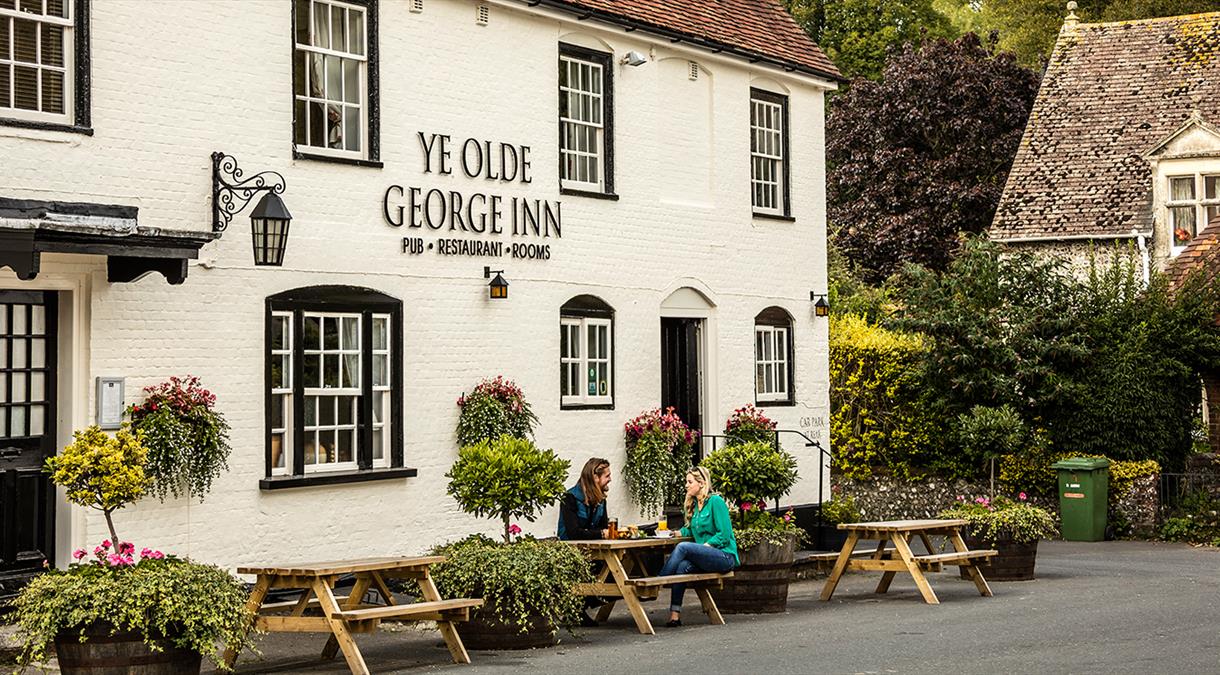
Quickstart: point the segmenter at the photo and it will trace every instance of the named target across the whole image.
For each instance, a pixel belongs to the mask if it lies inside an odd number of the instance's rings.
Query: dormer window
[[[1179,252],[1213,219],[1220,215],[1220,173],[1168,176],[1168,198],[1166,202],[1172,245],[1174,254]]]

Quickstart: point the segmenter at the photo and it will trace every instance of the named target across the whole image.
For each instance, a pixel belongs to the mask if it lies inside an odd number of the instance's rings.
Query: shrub
[[[796,457],[769,442],[752,442],[722,448],[710,453],[700,464],[710,472],[714,488],[732,503],[740,507],[747,503],[777,499],[788,493],[798,478]]]
[[[726,439],[726,445],[735,445],[753,442],[775,442],[775,435],[776,423],[760,411],[755,408],[753,404],[747,404],[733,413],[726,422],[724,432]]]
[[[1163,540],[1220,546],[1220,498],[1205,491],[1200,491],[1187,496],[1180,507],[1174,513],[1161,527],[1160,535]]]
[[[125,422],[112,438],[95,425],[73,433],[74,440],[58,455],[47,459],[44,468],[53,483],[65,488],[68,501],[83,507],[103,511],[113,542],[118,540],[112,517],[113,512],[139,499],[149,486],[150,480],[145,471],[146,451],[141,443],[139,433],[132,433]]]
[[[188,376],[185,380],[172,376],[169,381],[144,389],[146,396],[144,403],[133,405],[129,410],[133,429],[142,434],[143,445],[148,451],[146,470],[153,480],[149,491],[163,501],[168,494],[197,496],[201,502],[217,476],[226,469],[230,450],[228,439],[229,426],[222,414],[214,409],[216,397],[201,386],[199,378]]]
[[[918,369],[926,345],[920,336],[888,330],[872,324],[859,316],[832,317],[830,329],[830,364],[831,444],[835,451],[834,469],[845,477],[857,479],[870,478],[876,467],[904,479],[917,477],[935,463],[945,436],[937,417],[918,400],[920,384]]]
[[[842,523],[860,522],[861,514],[853,497],[849,495],[840,495],[835,488],[832,498],[821,505],[821,519],[824,524],[836,525]]]
[[[735,539],[739,550],[749,549],[764,542],[781,547],[794,538],[799,542],[807,540],[808,536],[805,530],[796,525],[792,509],[781,515],[777,515],[765,510],[765,503],[744,503],[740,508],[729,509],[733,522]]]
[[[463,394],[457,401],[460,411],[456,434],[460,448],[485,440],[491,440],[507,435],[522,439],[531,438],[537,419],[520,388],[513,382],[498,375],[495,379],[481,381],[470,394]]]
[[[506,434],[493,441],[484,440],[460,449],[458,459],[445,476],[450,479],[448,490],[464,511],[482,517],[498,517],[503,522],[505,543],[510,542],[511,518],[524,518],[532,522],[540,510],[558,501],[565,489],[564,482],[571,463],[557,457],[553,451],[540,449],[531,441]]]
[[[1047,510],[1027,503],[1023,492],[1018,502],[1002,496],[994,499],[979,497],[971,503],[959,495],[957,505],[941,512],[938,518],[965,519],[974,536],[994,547],[998,539],[1005,536],[1011,537],[1015,543],[1023,544],[1058,535],[1055,519]]]
[[[697,432],[690,429],[670,407],[662,414],[659,409],[648,410],[626,423],[624,428],[627,453],[624,475],[629,492],[645,516],[658,514],[666,504],[675,504],[681,501],[683,476],[692,463],[694,445],[698,437]]]
[[[571,625],[579,617],[585,600],[573,592],[576,584],[593,582],[590,563],[577,548],[558,541],[540,541],[527,538],[509,545],[495,542],[481,535],[473,535],[465,539],[435,548],[431,554],[446,556],[445,561],[432,567],[431,574],[442,595],[449,598],[468,597],[484,598],[485,609],[506,624],[519,626],[522,632],[528,630],[532,618],[538,617],[555,626]]]
[[[243,583],[221,568],[180,559],[145,548],[136,561],[133,544],[105,542],[94,550],[94,560],[70,565],[67,570],[51,570],[34,578],[13,601],[14,615],[22,645],[21,664],[46,661],[49,646],[58,634],[81,631],[98,622],[109,624],[117,631],[139,632],[151,648],[159,649],[158,640],[167,640],[176,647],[192,650],[213,660],[219,668],[227,670],[219,657],[222,647],[240,651],[248,642],[247,631],[252,617],[246,609],[248,594]],[[82,562],[87,553],[78,549],[73,557]]]

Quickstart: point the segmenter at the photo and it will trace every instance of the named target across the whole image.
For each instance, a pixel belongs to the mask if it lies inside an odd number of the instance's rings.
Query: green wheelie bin
[[[1104,541],[1107,522],[1109,460],[1104,458],[1089,458],[1077,457],[1063,460],[1052,465],[1058,472],[1058,489],[1060,500],[1063,539],[1071,541]]]

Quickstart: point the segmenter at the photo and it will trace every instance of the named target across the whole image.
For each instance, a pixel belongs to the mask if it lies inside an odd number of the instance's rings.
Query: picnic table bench
[[[256,575],[257,579],[246,606],[255,616],[253,628],[268,632],[318,632],[331,634],[321,654],[324,659],[332,658],[341,650],[352,673],[366,675],[370,672],[351,634],[373,632],[383,620],[435,620],[455,663],[470,663],[469,656],[456,630],[455,623],[469,620],[469,611],[483,605],[482,599],[442,599],[430,575],[429,566],[445,561],[443,556],[419,556],[415,557],[391,557],[276,566],[239,568],[238,573]],[[385,581],[392,578],[413,579],[419,585],[422,602],[397,604]],[[303,589],[299,600],[263,604],[269,590],[276,588]],[[355,583],[349,595],[337,596],[332,592],[336,582],[345,575],[355,575]],[[385,604],[366,604],[363,599],[370,590],[376,590]],[[238,656],[235,652],[225,651],[224,660],[230,667]],[[321,610],[321,616],[306,616],[305,611],[312,608]]]
[[[961,535],[961,528],[967,525],[967,520],[903,520],[839,524],[839,529],[848,530],[849,534],[821,594],[822,601],[830,600],[841,577],[848,570],[879,571],[884,572],[875,592],[879,594],[886,593],[897,573],[904,572],[911,575],[924,600],[929,604],[940,604],[938,599],[924,575],[925,572],[940,572],[945,565],[959,566],[966,570],[982,596],[991,597],[992,593],[979,567],[980,563],[997,554],[996,550],[969,550]],[[859,540],[877,540],[878,544],[872,556],[858,559],[855,547]],[[953,552],[936,553],[930,536],[945,536],[953,547]],[[911,537],[918,537],[928,553],[916,555],[911,546]],[[893,548],[887,548],[887,542],[893,542]]]
[[[694,541],[688,538],[668,538],[646,537],[637,539],[567,541],[572,545],[586,552],[594,559],[604,563],[594,583],[577,585],[576,592],[581,595],[607,598],[608,602],[599,609],[597,620],[602,623],[608,619],[618,599],[626,604],[641,634],[652,635],[656,633],[641,604],[642,600],[655,599],[662,588],[678,583],[687,583],[700,599],[702,609],[713,625],[724,625],[724,621],[709,590],[722,587],[724,580],[733,576],[733,572],[719,573],[700,573],[665,576],[631,576],[632,572],[648,574],[641,555],[648,552],[667,551],[683,541]]]

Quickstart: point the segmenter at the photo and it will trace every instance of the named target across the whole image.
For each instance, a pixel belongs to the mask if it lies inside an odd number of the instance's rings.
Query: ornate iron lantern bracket
[[[212,157],[213,179],[213,231],[219,238],[235,216],[243,210],[258,193],[269,191],[280,195],[286,190],[286,182],[282,175],[274,171],[265,171],[248,178],[243,178],[244,171],[237,166],[237,160],[232,156],[222,152],[213,152]]]

